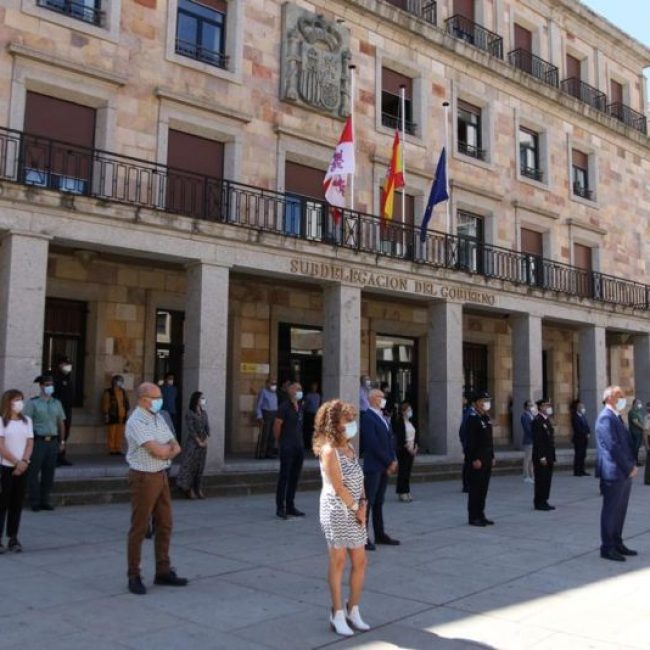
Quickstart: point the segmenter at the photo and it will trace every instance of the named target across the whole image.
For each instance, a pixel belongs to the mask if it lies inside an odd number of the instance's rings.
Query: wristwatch
[[[354,513],[358,512],[359,508],[359,504],[355,501],[350,507],[349,505],[349,509]]]

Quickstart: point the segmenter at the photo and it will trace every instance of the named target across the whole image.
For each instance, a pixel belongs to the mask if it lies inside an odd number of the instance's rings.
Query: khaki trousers
[[[109,453],[122,452],[123,448],[125,428],[125,424],[109,424],[107,427],[107,445]]]
[[[128,559],[128,577],[140,576],[141,548],[152,514],[155,522],[155,531],[154,542],[156,569],[156,575],[165,574],[170,571],[169,551],[173,521],[172,520],[171,497],[167,473],[163,471],[152,473],[129,470],[128,480],[131,496],[131,525],[128,535],[127,555]]]

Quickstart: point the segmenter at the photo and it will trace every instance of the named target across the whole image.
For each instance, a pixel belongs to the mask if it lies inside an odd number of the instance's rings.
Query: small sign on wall
[[[240,367],[240,371],[244,374],[248,374],[267,375],[270,373],[270,364],[252,363],[241,363]]]

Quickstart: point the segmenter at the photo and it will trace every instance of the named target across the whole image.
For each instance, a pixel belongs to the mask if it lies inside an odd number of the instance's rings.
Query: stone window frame
[[[35,17],[45,22],[49,22],[93,37],[109,41],[118,44],[120,33],[120,21],[122,0],[103,0],[102,9],[105,13],[104,26],[94,25],[37,5],[36,0],[21,0],[20,8],[23,14]]]
[[[560,67],[560,82],[568,77],[568,73],[566,65],[566,58],[568,54],[580,60],[581,64],[581,81],[582,81],[594,87],[598,88],[598,81],[596,77],[595,71],[593,51],[581,42],[577,41],[568,42],[566,34],[562,40],[563,45],[562,50],[562,64]]]
[[[244,3],[239,0],[227,0],[226,25],[225,24],[226,35],[225,52],[229,59],[229,65],[226,70],[176,53],[176,36],[178,9],[178,0],[169,0],[167,8],[167,30],[165,52],[165,59],[170,62],[204,73],[211,76],[227,80],[242,85],[243,34],[244,28]]]
[[[427,132],[428,103],[425,88],[427,78],[423,69],[401,62],[386,52],[377,50],[375,62],[375,128],[377,132],[393,136],[395,130],[382,125],[382,69],[385,67],[412,79],[412,121],[417,125],[415,134],[406,133],[406,141],[423,146]]]
[[[548,52],[548,39],[543,38],[544,25],[532,19],[516,8],[512,3],[510,6],[510,22],[508,30],[508,36],[510,40],[507,50],[504,54],[507,60],[507,54],[515,49],[515,24],[518,24],[532,33],[532,54],[538,57],[550,62],[550,58]]]
[[[526,183],[541,190],[550,191],[551,187],[551,175],[550,156],[549,133],[548,129],[541,121],[537,121],[528,117],[523,117],[517,108],[515,111],[515,149],[516,171],[516,180],[520,182]],[[530,178],[521,174],[521,166],[519,138],[521,128],[529,129],[537,133],[540,152],[539,157],[540,168],[543,173],[543,179],[540,181]]]
[[[586,224],[583,224],[573,219],[569,225],[569,264],[574,266],[574,244],[582,245],[590,248],[592,252],[592,272],[600,272],[602,260],[603,233]]]
[[[568,188],[570,200],[590,208],[598,210],[600,207],[600,196],[598,180],[599,180],[599,161],[597,149],[583,140],[574,139],[570,133],[567,137]],[[594,197],[592,200],[581,197],[573,192],[573,174],[572,153],[574,149],[585,153],[588,157],[588,175],[589,189],[594,192]]]
[[[451,112],[452,110],[451,140],[450,144],[452,157],[465,163],[474,165],[483,169],[494,170],[494,161],[493,148],[496,141],[494,129],[494,112],[489,98],[479,96],[459,88],[454,84],[452,92]],[[457,125],[458,101],[465,101],[476,106],[481,109],[481,122],[482,148],[486,153],[486,159],[482,160],[464,154],[458,151]]]

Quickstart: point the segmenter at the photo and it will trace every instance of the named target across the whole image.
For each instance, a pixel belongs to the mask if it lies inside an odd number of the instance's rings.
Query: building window
[[[590,187],[589,178],[589,159],[588,155],[578,150],[572,149],[572,172],[573,194],[582,198],[590,200],[594,200],[594,195],[593,191]]]
[[[384,67],[382,70],[382,82],[381,103],[382,125],[393,129],[402,127],[401,114],[401,101],[400,96],[401,88],[404,87],[405,99],[404,114],[405,122],[405,132],[411,135],[415,135],[417,130],[417,126],[413,121],[413,80],[406,76]]]
[[[285,201],[282,230],[285,234],[319,240],[323,238],[326,222],[324,217],[327,213],[323,188],[323,182],[325,171],[290,161],[285,162]]]
[[[521,227],[521,251],[525,256],[525,262],[524,271],[526,275],[525,279],[526,283],[532,286],[543,286],[543,234],[539,232],[526,228]]]
[[[37,0],[37,6],[49,9],[56,12],[94,25],[101,26],[103,22],[104,14],[101,0]]]
[[[482,146],[483,142],[482,133],[482,109],[466,102],[459,100],[457,112],[457,129],[458,151],[463,154],[467,155],[480,160],[485,160],[485,151]]]
[[[488,345],[465,342],[463,344],[463,360],[464,392],[488,391]]]
[[[483,267],[484,227],[483,218],[479,215],[463,211],[457,212],[457,234],[458,248],[457,263],[459,267],[472,273],[482,273]]]
[[[218,220],[222,217],[221,211],[223,188],[224,143],[171,129],[168,134],[168,145],[167,160],[168,168],[166,188],[166,207],[168,211],[198,218]]]
[[[176,53],[212,65],[222,68],[228,68],[228,58],[225,53],[225,33],[227,6],[226,0],[202,0],[198,3],[191,0],[178,0],[178,15],[176,39]]]
[[[54,189],[73,194],[86,194],[89,190],[92,168],[96,113],[93,108],[28,91],[26,97],[21,175],[24,183]]]
[[[69,358],[72,366],[72,381],[74,388],[74,396],[73,407],[83,407],[86,322],[88,310],[87,303],[78,301],[60,299],[46,298],[43,355],[43,369],[54,369],[60,358],[65,357]]]
[[[592,251],[591,247],[577,243],[573,243],[573,266],[577,269],[575,278],[576,284],[576,291],[577,295],[585,297],[591,297],[593,293],[592,272],[593,268]]]
[[[538,181],[543,181],[543,172],[540,166],[540,138],[538,133],[524,127],[520,127],[519,138],[520,160],[520,171],[522,176]]]

